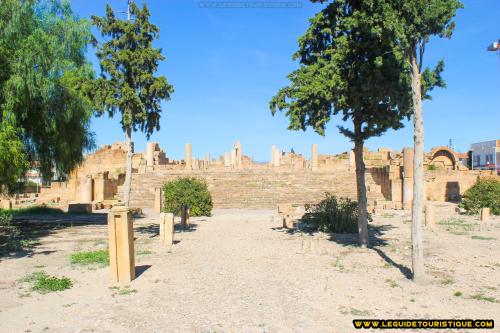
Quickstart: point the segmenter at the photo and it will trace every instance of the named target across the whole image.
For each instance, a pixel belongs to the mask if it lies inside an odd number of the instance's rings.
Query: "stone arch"
[[[444,146],[440,146],[432,149],[431,152],[431,158],[430,163],[439,165],[447,169],[451,167],[453,170],[457,169],[457,165],[458,159],[454,151],[448,147]]]

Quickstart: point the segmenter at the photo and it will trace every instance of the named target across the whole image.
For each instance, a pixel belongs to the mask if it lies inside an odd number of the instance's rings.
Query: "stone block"
[[[78,214],[85,213],[92,213],[92,204],[90,203],[73,203],[68,205],[68,213],[74,213]]]
[[[126,284],[131,282],[135,277],[135,258],[134,239],[132,215],[129,209],[123,206],[115,206],[108,214],[108,229],[109,251],[111,278],[114,283]]]
[[[174,228],[174,215],[171,213],[161,213],[160,216],[160,242],[162,246],[166,248],[167,248],[169,252],[173,244]]]
[[[484,207],[480,209],[480,220],[483,222],[489,222],[490,220],[490,208]]]
[[[154,209],[156,213],[161,213],[163,207],[162,206],[162,189],[160,188],[155,188],[155,196]]]

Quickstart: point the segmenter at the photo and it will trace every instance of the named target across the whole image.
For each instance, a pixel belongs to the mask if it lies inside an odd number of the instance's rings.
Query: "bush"
[[[164,196],[164,211],[173,213],[178,216],[180,214],[182,205],[186,205],[189,207],[191,216],[210,216],[213,207],[211,194],[208,190],[207,185],[204,181],[195,178],[185,177],[166,183],[163,188]]]
[[[302,219],[302,221],[313,226],[315,228],[320,231],[338,233],[358,233],[358,203],[347,198],[338,198],[330,193],[325,193],[325,198],[316,204],[306,204],[305,206],[306,212]],[[371,215],[368,213],[368,221],[372,221]]]
[[[461,201],[460,206],[466,210],[468,214],[477,214],[482,207],[489,207],[493,215],[500,215],[500,181],[490,178],[478,179],[475,185],[468,189],[464,194]]]
[[[35,272],[31,274],[24,277],[20,282],[31,283],[32,285],[32,290],[36,291],[42,294],[50,292],[60,291],[65,290],[71,288],[73,284],[71,280],[67,277],[63,277],[59,278],[54,276],[49,276],[44,270],[39,272]]]

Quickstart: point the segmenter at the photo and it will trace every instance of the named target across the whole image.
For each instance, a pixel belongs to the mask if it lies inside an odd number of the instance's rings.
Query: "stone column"
[[[237,166],[241,166],[242,164],[242,149],[241,144],[238,140],[235,144],[234,148],[235,150],[235,163]]]
[[[154,164],[154,153],[156,146],[156,142],[149,142],[147,143],[146,156],[146,165],[149,166],[153,166]]]
[[[414,152],[412,148],[407,147],[403,149],[403,209],[407,210],[411,209],[413,200],[413,157]]]
[[[162,193],[162,189],[160,188],[155,188],[155,194],[154,209],[156,213],[161,213],[163,207],[162,206],[163,200]]]
[[[351,150],[348,152],[349,162],[349,170],[355,170],[355,155],[353,150]]]
[[[87,176],[80,178],[80,202],[83,203],[88,203],[92,202],[93,196],[93,185],[92,178],[89,174]]]
[[[100,172],[95,176],[94,183],[94,200],[98,202],[103,202],[103,201],[105,197],[105,182],[107,178],[107,172],[108,174],[107,170],[105,173]]]
[[[312,170],[317,170],[318,166],[318,155],[317,144],[313,144],[312,146],[311,159],[311,166]]]
[[[224,155],[224,166],[226,167],[230,167],[231,165],[231,156],[229,152],[225,152]]]
[[[186,169],[191,169],[192,167],[192,147],[191,143],[187,143],[185,148],[186,152],[185,163],[186,161]]]
[[[278,167],[280,166],[280,162],[281,152],[278,148],[277,150],[273,145],[274,150],[273,148],[274,155],[273,162],[273,167]]]
[[[109,250],[111,277],[113,282],[122,284],[129,283],[135,278],[135,258],[134,239],[132,215],[129,209],[123,206],[114,206],[108,214],[108,228]]]
[[[231,167],[232,166],[236,165],[236,150],[233,148],[231,151],[230,160]]]
[[[490,208],[484,207],[480,209],[480,220],[483,222],[489,222],[490,220]]]
[[[160,216],[160,241],[162,246],[166,248],[167,248],[169,252],[173,244],[174,228],[174,215],[171,213],[161,213]]]
[[[435,224],[435,214],[434,205],[432,201],[427,201],[425,209],[425,223],[426,227],[433,228]]]

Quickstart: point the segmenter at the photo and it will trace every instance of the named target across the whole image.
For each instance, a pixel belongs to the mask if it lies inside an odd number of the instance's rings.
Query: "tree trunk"
[[[414,114],[414,176],[412,220],[412,258],[413,282],[420,282],[424,277],[423,248],[422,228],[423,222],[424,188],[424,170],[423,166],[424,156],[424,140],[423,117],[421,94],[421,82],[419,66],[418,66],[415,52],[412,52],[411,58],[412,74],[412,86]]]
[[[356,170],[357,194],[359,214],[358,219],[358,231],[359,245],[362,247],[366,247],[369,245],[368,238],[367,210],[367,200],[365,180],[365,164],[363,158],[363,141],[355,141],[354,152],[355,156]]]
[[[127,155],[126,168],[126,173],[123,192],[123,196],[125,207],[129,207],[130,196],[132,176],[132,163],[133,149],[133,145],[131,135],[131,128],[127,127],[125,132],[126,136]]]

